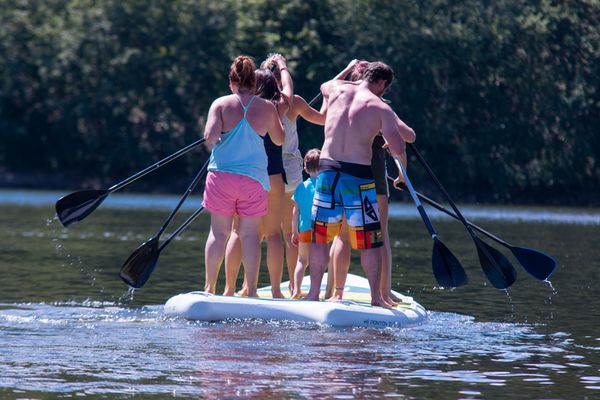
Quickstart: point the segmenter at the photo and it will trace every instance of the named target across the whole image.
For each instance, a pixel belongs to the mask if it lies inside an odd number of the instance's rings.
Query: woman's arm
[[[345,79],[350,72],[351,72],[354,67],[359,61],[360,60],[354,59],[350,61],[350,63],[339,73],[332,79],[337,80],[341,80]]]
[[[205,140],[208,144],[213,145],[219,140],[222,132],[222,121],[220,107],[220,103],[219,98],[212,103],[208,113],[207,121],[205,126],[204,135]]]
[[[293,81],[291,75],[288,70],[285,58],[281,54],[277,54],[273,56],[273,60],[276,62],[280,72],[281,78],[281,83],[282,87],[281,92],[288,100],[291,105],[293,97]]]
[[[297,95],[294,98],[294,106],[297,110],[297,114],[309,122],[314,124],[323,126],[325,124],[326,116],[326,108],[321,107],[321,111],[318,111],[308,104],[305,99]],[[324,101],[323,104],[327,104]]]

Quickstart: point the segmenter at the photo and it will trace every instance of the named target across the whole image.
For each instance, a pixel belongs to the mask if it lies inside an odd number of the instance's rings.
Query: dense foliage
[[[400,117],[417,131],[419,148],[457,199],[482,201],[599,203],[600,187],[600,79],[600,0],[514,0],[449,2],[440,0],[373,1],[365,0],[215,1],[199,0],[0,0],[0,170],[33,174],[43,171],[45,177],[71,170],[78,179],[63,183],[67,188],[93,181],[103,184],[124,178],[201,136],[204,118],[213,98],[228,93],[227,73],[232,57],[243,52],[261,60],[270,52],[280,52],[288,58],[297,93],[309,99],[317,93],[319,84],[336,74],[351,58],[380,59],[392,65],[398,78],[388,96]],[[158,176],[189,178],[205,156],[197,151]],[[321,145],[321,130],[303,123],[300,127],[302,149]],[[415,163],[411,168],[418,187],[427,180]]]

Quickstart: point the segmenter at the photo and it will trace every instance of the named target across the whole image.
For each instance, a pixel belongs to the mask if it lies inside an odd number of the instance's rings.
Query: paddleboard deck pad
[[[168,300],[164,307],[166,315],[201,321],[217,321],[233,319],[248,319],[281,320],[324,324],[343,327],[400,328],[412,327],[424,323],[427,318],[427,311],[411,297],[392,292],[403,301],[393,309],[370,306],[370,292],[367,279],[349,273],[344,292],[344,301],[338,302],[294,300],[286,299],[271,299],[271,287],[259,288],[259,298],[232,296],[221,296],[199,291],[176,295]],[[310,285],[309,277],[304,277],[302,291],[307,292]],[[324,293],[327,276],[324,276],[322,289]],[[287,287],[289,282],[283,282],[282,287]]]

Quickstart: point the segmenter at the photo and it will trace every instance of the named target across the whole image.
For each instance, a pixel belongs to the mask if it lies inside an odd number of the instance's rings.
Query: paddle
[[[338,79],[342,79],[351,71],[346,69],[349,67],[346,67],[336,75],[333,79],[334,80]],[[312,106],[322,95],[322,93],[320,92],[307,104],[310,106]]]
[[[320,92],[307,104],[310,106],[312,106],[322,95],[322,93]]]
[[[137,250],[133,252],[123,265],[119,274],[120,278],[128,285],[135,288],[141,288],[146,282],[156,266],[160,253],[168,244],[194,221],[199,214],[203,212],[204,208],[203,206],[197,210],[168,237],[159,247],[157,241],[149,245],[150,240],[141,245]]]
[[[105,190],[85,190],[79,191],[63,196],[56,202],[55,209],[60,222],[65,227],[75,222],[83,220],[97,208],[105,199],[110,194],[124,187],[151,172],[172,161],[203,143],[206,139],[202,138],[181,149],[169,156]]]
[[[403,176],[412,198],[416,205],[420,215],[426,227],[430,234],[433,241],[432,258],[432,269],[437,282],[444,287],[457,287],[467,283],[468,279],[464,269],[458,260],[444,244],[439,238],[416,193],[399,159],[394,157],[396,163]]]
[[[412,150],[421,164],[446,198],[456,214],[467,230],[474,242],[476,247],[481,266],[485,274],[494,287],[500,289],[505,289],[512,285],[516,279],[516,271],[508,259],[500,252],[483,241],[476,235],[452,200],[450,196],[439,181],[429,166],[413,144],[409,143],[408,145]]]
[[[515,246],[510,244],[504,240],[471,222],[466,220],[467,224],[472,228],[485,235],[493,240],[509,249],[525,270],[531,275],[537,279],[544,281],[548,280],[554,271],[557,265],[557,261],[550,256],[540,251],[534,249]],[[446,208],[423,194],[416,192],[419,199],[450,216],[458,220],[460,219],[456,214]],[[392,177],[388,176],[388,179],[394,180]]]
[[[160,251],[171,241],[171,239],[188,226],[186,224],[184,228],[179,228],[159,248],[159,239],[162,234],[184,202],[207,172],[207,167],[210,160],[207,160],[201,169],[194,178],[176,206],[167,218],[155,236],[151,238],[138,247],[126,260],[121,268],[119,275],[127,284],[135,288],[139,288],[143,286],[153,271],[156,265]],[[201,212],[203,208],[193,214],[194,218]],[[186,223],[192,223],[186,220]]]

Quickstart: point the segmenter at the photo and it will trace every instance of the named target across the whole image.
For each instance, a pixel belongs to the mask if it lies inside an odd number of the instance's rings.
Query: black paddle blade
[[[468,280],[466,273],[464,269],[458,260],[444,244],[436,237],[434,243],[432,253],[432,266],[434,275],[439,285],[447,288],[460,286],[466,284]]]
[[[557,265],[556,260],[550,256],[542,252],[533,249],[518,247],[511,247],[511,251],[515,257],[527,272],[537,279],[544,281],[550,278]]]
[[[124,263],[120,271],[119,276],[125,283],[134,288],[141,288],[146,282],[152,273],[157,263],[159,255],[158,244],[158,238],[154,237],[149,240],[138,247],[129,257]]]
[[[516,281],[516,271],[508,259],[503,254],[480,239],[476,236],[472,236],[476,246],[481,266],[485,274],[494,287],[498,289],[505,289],[511,286]]]
[[[56,213],[62,225],[65,227],[75,222],[82,220],[95,210],[104,200],[107,196],[109,192],[106,190],[83,190],[64,196],[57,201],[55,207]]]

